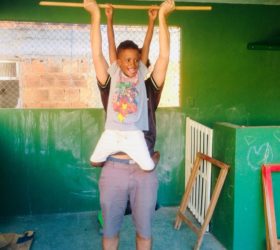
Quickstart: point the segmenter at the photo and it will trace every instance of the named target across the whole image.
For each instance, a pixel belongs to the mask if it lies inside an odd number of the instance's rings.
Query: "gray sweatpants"
[[[100,198],[100,202],[104,221],[103,235],[108,238],[116,236],[120,231],[128,198],[130,201],[132,212],[132,217],[136,230],[137,234],[144,238],[149,239],[151,238],[151,229],[152,219],[155,209],[157,199],[158,181],[156,171],[148,172],[143,171],[137,164],[125,164],[111,161],[107,161],[102,169],[102,170],[99,182]]]

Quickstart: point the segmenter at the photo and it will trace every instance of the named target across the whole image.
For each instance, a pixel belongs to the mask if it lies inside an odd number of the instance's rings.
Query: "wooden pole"
[[[62,2],[57,2],[41,1],[39,4],[42,6],[50,6],[69,7],[84,7],[83,3]],[[115,4],[112,5],[114,9],[119,9],[138,10],[147,10],[151,8],[151,6],[141,5],[114,5]],[[190,10],[207,11],[212,10],[212,7],[210,6],[177,6],[176,5],[175,10]],[[107,5],[105,4],[99,4],[97,5],[101,8],[106,8]],[[152,6],[156,9],[158,9],[161,7],[159,6]]]

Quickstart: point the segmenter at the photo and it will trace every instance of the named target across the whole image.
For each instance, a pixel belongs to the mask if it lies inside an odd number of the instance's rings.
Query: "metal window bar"
[[[212,143],[213,131],[212,129],[201,124],[187,117],[186,122],[186,141],[185,174],[186,178],[185,181],[185,185],[187,185],[196,156],[197,152],[200,152],[212,157]],[[196,178],[195,183],[192,189],[188,206],[189,209],[197,220],[202,225],[204,221],[205,214],[209,205],[210,199],[211,172],[211,163],[209,162],[203,161],[199,173]]]

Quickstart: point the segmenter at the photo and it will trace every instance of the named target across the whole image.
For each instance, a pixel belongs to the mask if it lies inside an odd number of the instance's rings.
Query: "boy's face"
[[[117,62],[120,68],[125,75],[129,77],[134,77],[137,73],[139,65],[140,55],[138,50],[134,49],[124,49],[119,53],[118,57]]]

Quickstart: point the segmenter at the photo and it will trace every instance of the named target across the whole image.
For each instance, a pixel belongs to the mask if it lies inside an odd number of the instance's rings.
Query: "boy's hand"
[[[108,20],[112,20],[113,18],[113,8],[112,4],[106,4],[105,13]]]
[[[100,14],[100,10],[98,5],[95,0],[84,0],[83,3],[85,10],[89,12],[91,14]]]
[[[160,6],[159,15],[161,15],[168,16],[175,8],[175,4],[174,0],[167,0],[163,2]]]
[[[158,11],[157,9],[153,8],[153,6],[151,6],[151,7],[148,11],[149,21],[155,22],[153,21],[155,21],[157,17]]]

